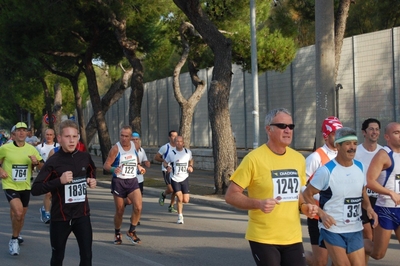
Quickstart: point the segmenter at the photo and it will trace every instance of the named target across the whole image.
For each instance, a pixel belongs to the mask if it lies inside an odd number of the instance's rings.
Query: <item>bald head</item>
[[[179,151],[181,151],[183,149],[184,145],[184,141],[182,136],[176,136],[174,140],[176,149]]]
[[[400,149],[400,123],[396,122],[390,122],[385,128],[385,134],[384,136],[388,146],[393,150],[394,150],[399,153]]]
[[[52,128],[48,128],[47,130],[46,128],[45,135],[46,143],[49,144],[53,144],[54,142],[55,136],[55,132]]]
[[[396,122],[390,122],[390,123],[386,125],[385,130],[385,134],[388,134],[392,132],[394,128],[398,127],[400,124],[400,123]]]

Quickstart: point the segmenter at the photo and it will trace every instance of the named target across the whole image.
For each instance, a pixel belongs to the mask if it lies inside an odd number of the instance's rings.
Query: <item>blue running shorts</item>
[[[341,247],[345,249],[347,254],[349,254],[362,248],[364,248],[364,243],[362,231],[355,232],[349,233],[333,233],[325,229],[321,228],[320,233],[320,246],[322,241],[325,241],[325,243],[335,246],[337,246]]]

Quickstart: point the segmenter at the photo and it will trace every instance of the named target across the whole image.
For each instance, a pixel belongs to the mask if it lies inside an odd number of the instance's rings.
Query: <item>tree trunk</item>
[[[44,112],[48,115],[49,119],[49,126],[47,127],[54,128],[53,121],[51,121],[52,114],[52,101],[46,81],[42,78],[41,77],[40,81],[42,85],[44,91],[45,109],[46,111]],[[44,132],[42,132],[42,137],[44,136]],[[43,119],[41,120],[43,121]],[[41,123],[43,124],[43,122]]]
[[[208,103],[209,117],[211,125],[214,161],[214,179],[216,190],[215,192],[224,194],[229,183],[229,179],[234,171],[235,167],[236,148],[232,132],[229,109],[229,98],[232,75],[232,48],[231,41],[223,36],[209,19],[203,11],[198,0],[174,0],[174,3],[183,11],[211,49],[214,54],[214,66],[211,83],[208,95]]]
[[[133,69],[133,74],[131,80],[131,94],[129,100],[129,120],[133,130],[141,134],[141,109],[144,92],[143,77],[143,68],[142,63],[140,59],[134,56],[128,59]]]
[[[85,125],[82,107],[82,97],[79,90],[78,79],[80,71],[71,79],[70,78],[70,82],[73,88],[75,101],[76,106],[77,118],[76,117],[79,127],[79,129],[81,140],[85,146],[86,147],[88,147]]]
[[[187,102],[184,104],[179,104],[181,109],[180,121],[179,130],[179,134],[183,137],[185,145],[186,148],[190,149],[191,133],[191,127],[193,118],[194,110],[198,102],[197,101],[194,105]]]
[[[59,124],[61,123],[62,107],[62,91],[60,83],[57,82],[54,86],[54,97],[53,114],[55,115],[56,119],[56,120],[53,127],[50,127],[54,129],[56,134],[59,134]]]
[[[182,68],[186,62],[189,55],[190,47],[186,34],[187,33],[193,36],[201,37],[196,33],[192,24],[185,22],[184,21],[181,25],[179,30],[181,38],[182,46],[182,53],[181,57],[176,66],[174,70],[173,79],[173,83],[174,95],[181,109],[180,123],[179,128],[179,133],[183,138],[185,142],[185,147],[190,149],[191,133],[191,126],[193,118],[194,110],[201,98],[205,91],[205,86],[204,82],[199,78],[197,74],[198,70],[195,66],[195,62],[189,60],[188,64],[190,75],[192,83],[196,88],[194,92],[187,101],[182,94],[180,88],[179,76]]]
[[[144,88],[143,83],[143,68],[142,63],[140,59],[136,57],[136,50],[138,47],[138,43],[134,40],[128,38],[126,32],[126,18],[118,19],[115,13],[109,8],[108,12],[109,20],[114,28],[115,35],[123,51],[125,57],[126,57],[133,69],[133,74],[131,78],[131,94],[129,100],[129,120],[133,130],[141,134],[141,108]],[[107,6],[108,5],[98,0],[97,2],[102,5]]]
[[[105,114],[113,104],[119,100],[122,96],[124,92],[127,88],[132,74],[132,70],[127,70],[129,71],[124,72],[123,77],[113,83],[107,93],[102,97],[101,102],[101,107],[104,113]],[[96,122],[94,114],[90,119],[86,126],[87,142],[90,143],[92,139],[95,135],[97,131],[97,127]]]
[[[141,108],[144,91],[143,78],[143,66],[141,61],[136,55],[136,51],[138,47],[138,43],[134,40],[127,37],[126,30],[126,18],[118,20],[114,12],[110,12],[109,17],[110,21],[114,28],[115,35],[123,51],[124,55],[132,67],[133,71],[133,74],[131,78],[131,94],[129,100],[129,120],[133,130],[141,134]]]
[[[338,73],[341,54],[341,51],[346,28],[346,24],[350,7],[352,0],[340,0],[339,6],[336,14],[335,25],[335,72],[334,79],[336,84],[337,82],[337,77]]]
[[[85,54],[84,63],[84,71],[87,81],[88,85],[88,89],[92,105],[94,116],[96,121],[97,129],[99,140],[100,147],[102,155],[102,160],[104,164],[106,159],[111,148],[111,143],[109,134],[106,122],[104,113],[102,109],[100,95],[99,95],[96,77],[92,62],[93,56],[93,51],[89,47]]]
[[[316,147],[323,145],[323,139],[320,130],[324,119],[329,116],[334,115],[335,86],[334,71],[335,67],[334,34],[334,11],[333,0],[328,1],[316,1],[315,6],[316,43],[315,44],[316,66],[316,118]]]

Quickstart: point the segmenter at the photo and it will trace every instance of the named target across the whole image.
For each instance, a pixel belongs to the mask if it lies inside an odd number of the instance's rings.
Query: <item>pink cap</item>
[[[321,130],[324,138],[328,137],[329,134],[336,131],[338,129],[343,127],[342,123],[340,121],[337,117],[333,116],[329,116],[323,121]]]

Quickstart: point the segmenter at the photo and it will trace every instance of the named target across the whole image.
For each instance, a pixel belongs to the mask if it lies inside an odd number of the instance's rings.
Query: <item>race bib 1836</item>
[[[65,202],[66,204],[71,203],[84,202],[86,197],[87,187],[87,182],[86,177],[74,177],[73,181],[71,183],[65,184]]]

